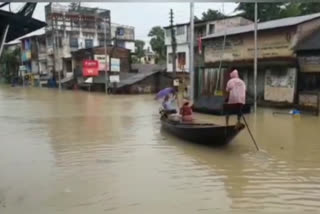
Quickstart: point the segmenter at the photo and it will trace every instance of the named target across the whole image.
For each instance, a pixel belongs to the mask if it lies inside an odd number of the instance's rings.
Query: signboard
[[[254,44],[253,37],[250,33],[237,36],[231,36],[226,38],[224,50],[223,47],[224,42],[223,38],[214,38],[209,40],[205,40],[204,45],[204,51],[203,49],[205,63],[220,62],[221,58],[221,54],[223,53],[223,61],[233,61],[250,60],[254,58]],[[259,33],[258,57],[263,59],[266,58],[285,57],[289,57],[294,58],[294,52],[292,48],[294,41],[289,38],[290,32],[282,31],[277,32],[279,33],[267,32]]]
[[[106,64],[105,57],[105,55],[94,55],[94,60],[98,61],[99,65],[99,67],[98,65],[100,71],[103,70],[104,72]],[[109,58],[108,54],[107,56],[107,59]],[[109,66],[108,64],[107,71]],[[109,65],[108,61],[108,59],[107,62]]]
[[[298,57],[298,60],[300,68],[302,72],[320,72],[320,56],[307,56],[305,57]]]
[[[175,79],[173,83],[174,86],[179,86],[179,79]]]
[[[98,61],[94,60],[84,60],[83,63],[83,76],[85,77],[89,77],[98,76],[99,74],[99,65]]]
[[[109,79],[110,77],[110,80],[111,83],[116,83],[120,82],[120,78],[119,75],[110,75]]]
[[[114,72],[120,72],[120,59],[116,58],[111,58],[111,71]]]
[[[281,70],[283,71],[276,70],[272,72],[271,70],[266,70],[265,78],[264,95],[264,99],[268,101],[283,102],[293,103],[294,99],[294,96],[296,88],[295,82],[296,80],[296,72],[297,74],[296,68],[288,68],[290,69]]]

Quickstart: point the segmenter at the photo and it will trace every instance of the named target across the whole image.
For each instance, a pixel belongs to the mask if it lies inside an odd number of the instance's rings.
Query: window
[[[178,68],[182,70],[183,70],[186,63],[186,53],[184,52],[180,52],[177,54],[178,60]]]
[[[123,36],[125,32],[124,28],[120,27],[118,27],[117,30],[117,36]]]
[[[92,48],[93,46],[93,40],[91,39],[85,39],[85,48]]]
[[[172,53],[169,53],[168,56],[168,63],[171,64],[172,64]]]
[[[79,44],[78,43],[78,39],[76,38],[70,38],[70,47],[74,48],[78,48]]]
[[[180,26],[176,28],[176,35],[183,35],[185,32],[185,26]]]
[[[213,34],[215,31],[215,25],[213,24],[209,24],[209,34]]]
[[[104,39],[99,39],[99,46],[104,46],[105,42],[104,44]]]

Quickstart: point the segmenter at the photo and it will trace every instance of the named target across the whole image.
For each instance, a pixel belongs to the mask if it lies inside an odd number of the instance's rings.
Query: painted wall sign
[[[99,65],[99,69],[100,71],[104,71],[106,67],[105,55],[100,55],[96,54],[98,55],[94,55],[94,60],[98,61]],[[107,62],[107,70],[110,70],[108,69],[109,67],[108,59]],[[107,60],[109,57],[107,54]]]
[[[116,58],[111,58],[111,71],[114,72],[120,72],[120,59]]]
[[[86,77],[91,77],[98,76],[99,74],[99,65],[98,61],[94,60],[84,60],[83,63],[83,76]]]
[[[258,54],[258,58],[284,57],[294,57],[294,52],[292,48],[294,41],[294,36],[288,40],[287,32],[281,32],[275,33],[259,33]],[[245,60],[249,60],[253,59],[254,55],[254,47],[253,34],[248,34],[244,35],[239,35],[235,36],[227,37],[225,44],[224,52],[222,57],[226,61]],[[221,58],[223,46],[223,38],[215,38],[217,39],[205,40],[204,45],[204,55],[205,63],[219,62]]]

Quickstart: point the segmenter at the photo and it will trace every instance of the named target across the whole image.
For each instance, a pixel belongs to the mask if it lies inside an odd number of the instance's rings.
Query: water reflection
[[[158,115],[158,103],[153,100],[151,96],[106,96],[102,94],[48,90],[10,88],[2,87],[0,91],[0,170],[0,213],[78,213],[193,213],[236,212],[245,213],[249,211],[258,212],[276,212],[285,211],[298,212],[315,211],[320,209],[318,204],[319,192],[320,159],[318,154],[320,149],[317,133],[320,127],[320,120],[316,117],[302,116],[298,118],[284,115],[272,116],[272,110],[261,109],[256,116],[250,114],[246,116],[258,143],[263,152],[256,152],[248,133],[244,130],[229,146],[222,148],[210,148],[185,142],[162,131]],[[224,118],[205,115],[196,115],[199,120],[211,122],[224,123]]]

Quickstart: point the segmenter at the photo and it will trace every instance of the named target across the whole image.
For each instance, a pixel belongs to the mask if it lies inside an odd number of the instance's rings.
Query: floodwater
[[[257,153],[246,129],[226,148],[209,148],[182,141],[160,130],[158,114],[158,104],[150,95],[130,96],[107,96],[103,94],[42,89],[26,89],[1,86],[0,91],[0,214],[37,213],[55,214],[120,213],[140,214],[145,213],[246,213],[250,212],[267,213],[289,212],[294,213],[305,213],[320,210],[320,140],[320,121],[318,117],[306,116],[296,118],[286,115],[272,115],[271,109],[259,109],[259,113],[246,116],[252,131],[262,151]],[[222,123],[224,118],[197,114],[198,120]]]

